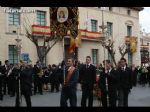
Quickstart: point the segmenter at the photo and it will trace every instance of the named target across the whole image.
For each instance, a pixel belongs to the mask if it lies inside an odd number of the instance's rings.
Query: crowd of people
[[[87,56],[84,64],[79,61],[75,61],[71,58],[66,59],[67,62],[63,61],[57,65],[56,64],[44,66],[38,60],[34,66],[31,64],[24,62],[19,63],[14,65],[10,64],[8,60],[6,60],[4,66],[0,61],[0,100],[6,100],[2,98],[5,95],[10,95],[10,97],[17,96],[17,93],[25,96],[26,103],[28,107],[32,107],[31,96],[32,95],[40,94],[43,95],[43,91],[57,92],[61,91],[60,102],[60,106],[68,106],[67,101],[70,100],[70,106],[77,107],[77,84],[79,83],[81,86],[82,94],[81,103],[81,107],[93,107],[93,97],[96,96],[101,103],[101,106],[106,107],[110,106],[113,107],[119,106],[123,106],[128,107],[128,96],[132,89],[132,87],[138,84],[144,86],[148,83],[150,87],[150,66],[146,67],[147,66],[139,66],[135,67],[134,63],[131,67],[128,66],[125,58],[121,58],[118,63],[117,67],[113,67],[110,60],[104,60],[102,64],[97,65],[99,66],[94,66],[91,62],[91,57]],[[20,94],[18,90],[21,90]],[[19,106],[16,102],[16,106]],[[86,104],[88,100],[88,105]],[[19,84],[20,82],[20,86],[18,86]]]
[[[31,101],[30,96],[33,95],[39,94],[43,95],[43,90],[53,92],[59,92],[60,90],[60,84],[62,84],[63,80],[63,73],[62,66],[61,64],[57,65],[53,64],[54,65],[42,66],[42,65],[39,61],[33,66],[34,65],[24,62],[22,62],[18,64],[12,65],[14,64],[10,64],[8,60],[6,60],[4,65],[3,66],[0,61],[0,65],[0,100],[4,100],[3,97],[5,95],[10,95],[10,97],[14,97],[17,95],[17,91],[20,90],[22,92],[18,94],[24,95],[24,96],[26,100],[27,106],[31,106]],[[20,86],[18,89],[18,84],[20,84]],[[51,87],[49,89],[49,83]],[[20,83],[17,82],[20,81]]]

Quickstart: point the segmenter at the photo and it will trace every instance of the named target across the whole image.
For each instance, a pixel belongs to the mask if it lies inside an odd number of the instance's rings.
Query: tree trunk
[[[113,62],[116,68],[117,65],[114,55],[110,56],[112,57]]]
[[[39,60],[43,66],[44,64],[45,66],[44,60],[46,56],[46,54],[42,53],[45,51],[43,50],[38,46],[36,46],[38,56]]]
[[[114,54],[115,55],[113,52],[113,50],[108,49],[108,51],[111,56],[113,62],[116,68],[116,66],[117,66],[115,58]]]

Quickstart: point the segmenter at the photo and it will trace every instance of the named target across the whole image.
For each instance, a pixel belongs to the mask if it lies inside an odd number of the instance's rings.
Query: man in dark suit
[[[51,89],[51,93],[52,91],[53,93],[55,88],[57,93],[59,90],[59,78],[58,69],[56,65],[54,63],[52,66],[52,74],[50,76]]]
[[[36,65],[35,64],[33,69],[34,79],[34,95],[36,95],[38,89],[38,92],[42,95],[43,95],[42,84],[42,66],[40,62],[38,61],[37,60]]]
[[[10,67],[9,62],[8,60],[5,60],[5,65],[3,66],[3,72],[2,73],[3,73],[3,91],[5,96],[6,95],[6,92],[8,92],[8,94],[10,94],[10,90],[9,89],[10,89],[8,85],[8,71],[9,71],[9,67]],[[8,91],[7,91],[8,90]]]
[[[21,94],[24,95],[26,101],[27,107],[31,107],[31,96],[30,98],[31,94],[32,90],[31,91],[32,87],[32,84],[31,79],[33,72],[31,68],[29,67],[31,66],[25,63],[25,65],[23,65],[20,75],[20,80],[21,90]]]
[[[133,64],[131,69],[132,71],[132,85],[135,86],[137,85],[137,79],[138,71],[134,64]]]
[[[121,61],[121,66],[122,67],[118,68],[119,77],[120,81],[119,79],[118,94],[118,106],[126,106],[127,108],[128,104],[128,95],[130,91],[130,90],[132,87],[132,72],[130,68],[128,66],[127,68],[126,60],[125,58],[121,58],[120,63]]]
[[[1,60],[0,62],[0,100],[3,100],[3,96],[2,87],[3,76],[2,71],[3,73],[2,69]]]
[[[147,68],[148,72],[147,76],[147,80],[150,88],[150,64]]]
[[[94,106],[93,105],[93,92],[94,86],[96,83],[96,68],[95,66],[91,64],[91,58],[92,57],[88,56],[86,58],[86,63],[87,64],[83,65],[81,77],[82,93],[81,105],[82,107],[86,107],[86,103],[87,99],[89,100],[88,105],[90,107]]]
[[[61,93],[60,104],[61,107],[66,107],[68,106],[67,102],[69,98],[70,101],[70,106],[72,107],[76,107],[77,105],[77,88],[78,78],[79,76],[78,69],[74,67],[73,63],[73,59],[72,58],[68,58],[67,61],[66,65],[67,65],[65,69],[65,73],[64,82],[62,85],[62,89]]]
[[[101,91],[101,94],[102,106],[106,107],[110,106],[112,107],[116,107],[117,93],[117,88],[119,80],[118,74],[116,70],[113,69],[111,64],[110,60],[106,60],[105,62],[104,60],[104,64],[105,68],[101,74],[100,76],[100,80],[98,82],[99,87]]]

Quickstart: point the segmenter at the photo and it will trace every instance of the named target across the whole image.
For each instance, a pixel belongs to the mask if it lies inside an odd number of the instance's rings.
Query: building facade
[[[140,32],[140,36],[141,34],[140,39],[141,46],[140,46],[141,60],[141,65],[146,65],[146,67],[149,63],[150,59],[150,34],[148,33]]]
[[[144,9],[141,7],[105,7],[105,11],[100,7],[79,7],[79,28],[81,32],[81,36],[82,42],[81,47],[77,48],[76,52],[76,56],[81,62],[85,62],[85,57],[88,55],[92,57],[92,62],[96,65],[100,63],[104,60],[104,49],[98,40],[101,36],[101,30],[100,26],[102,25],[102,19],[107,27],[107,37],[113,41],[114,41],[114,48],[116,52],[115,58],[117,62],[121,56],[119,52],[118,47],[125,43],[125,36],[134,36],[138,37],[138,41],[137,50],[134,54],[129,53],[125,55],[128,63],[131,64],[133,63],[137,65],[141,65],[140,45],[139,30],[140,32],[139,21],[139,11]],[[9,59],[11,63],[17,63],[19,56],[18,58],[16,47],[17,44],[16,39],[21,39],[20,46],[21,44],[21,54],[20,58],[22,58],[25,60],[31,60],[33,65],[38,59],[36,48],[34,44],[26,37],[26,33],[25,28],[27,28],[32,32],[32,25],[43,26],[50,27],[50,16],[49,7],[0,7],[0,46],[1,44],[0,51],[0,59],[3,63],[5,59]],[[56,64],[60,63],[63,59],[63,46],[62,41],[60,41],[51,49],[46,58],[46,64]],[[67,56],[67,49],[69,46],[69,36],[65,36],[65,50]],[[106,51],[105,55],[105,59],[109,59],[111,58],[107,51]],[[42,40],[39,39],[39,44],[43,45],[42,44]],[[18,13],[12,13],[16,11]],[[101,14],[103,10],[103,15]]]

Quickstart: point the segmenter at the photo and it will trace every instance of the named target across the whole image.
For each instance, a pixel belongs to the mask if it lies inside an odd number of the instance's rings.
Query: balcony
[[[33,25],[32,26],[32,33],[33,35],[42,36],[42,35],[49,36],[51,35],[50,27],[48,26]],[[81,36],[79,36],[83,39],[88,40],[93,40],[97,41],[101,36],[102,38],[102,33],[98,32],[92,32],[85,29],[79,29],[81,33]],[[69,31],[65,38],[70,38],[70,33]]]

